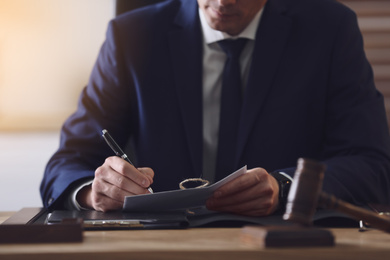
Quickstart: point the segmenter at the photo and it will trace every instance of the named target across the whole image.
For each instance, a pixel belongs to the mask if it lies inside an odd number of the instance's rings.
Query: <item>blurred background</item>
[[[39,186],[46,162],[57,148],[59,141],[59,130],[64,120],[75,110],[79,93],[86,84],[101,45],[104,40],[108,22],[115,16],[115,0],[0,0],[0,211],[14,211],[24,207],[41,207],[41,202],[39,192]]]
[[[39,186],[46,162],[57,148],[59,141],[59,130],[64,120],[75,110],[80,91],[86,85],[100,47],[104,40],[108,22],[116,13],[124,11],[117,8],[130,9],[137,5],[159,1],[157,0],[0,0],[0,211],[15,211],[25,207],[41,207]],[[364,36],[367,55],[373,66],[377,87],[385,95],[388,118],[390,118],[390,0],[344,0],[343,2],[357,12],[360,26]]]

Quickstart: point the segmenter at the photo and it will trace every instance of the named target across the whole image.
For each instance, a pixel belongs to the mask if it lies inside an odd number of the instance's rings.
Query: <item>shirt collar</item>
[[[257,29],[259,25],[259,22],[263,12],[263,8],[259,11],[250,23],[240,34],[236,36],[232,36],[224,32],[219,31],[212,28],[211,28],[207,22],[205,17],[203,11],[199,8],[198,12],[200,17],[202,32],[203,30],[203,37],[206,44],[211,44],[211,43],[230,38],[245,38],[253,40],[255,40]]]

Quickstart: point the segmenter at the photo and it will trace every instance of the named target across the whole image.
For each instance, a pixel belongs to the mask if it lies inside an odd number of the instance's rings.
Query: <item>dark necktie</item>
[[[236,166],[235,163],[237,147],[238,131],[240,117],[242,104],[242,86],[241,73],[239,59],[242,51],[248,39],[241,39],[243,38],[235,40],[225,40],[218,42],[220,46],[226,54],[227,58],[223,72],[222,79],[221,108],[220,113],[219,134],[217,158],[216,169],[216,180],[223,178],[234,171]]]

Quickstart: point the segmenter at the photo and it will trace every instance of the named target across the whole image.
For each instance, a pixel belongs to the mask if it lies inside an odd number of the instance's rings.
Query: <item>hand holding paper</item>
[[[246,173],[247,169],[245,166],[221,180],[209,186],[200,188],[194,188],[183,190],[177,190],[161,192],[150,194],[131,196],[126,197],[123,207],[123,211],[134,212],[150,212],[163,211],[180,210],[198,207],[205,206],[207,199],[211,197],[214,191],[231,181]]]
[[[247,171],[246,174],[227,183],[217,190],[209,200],[208,198],[206,205],[209,210],[224,212],[249,216],[263,216],[272,214],[278,206],[279,202],[279,185],[275,178],[262,168],[255,168]]]

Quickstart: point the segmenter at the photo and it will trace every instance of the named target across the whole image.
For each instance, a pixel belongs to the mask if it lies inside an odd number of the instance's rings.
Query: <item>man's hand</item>
[[[122,208],[125,196],[144,194],[150,193],[147,188],[153,183],[154,171],[150,168],[136,168],[121,158],[113,156],[106,159],[103,165],[96,169],[93,184],[84,188],[77,194],[77,200],[82,207],[104,212],[112,210],[117,210]]]
[[[279,186],[275,178],[269,175],[267,171],[261,168],[253,168],[255,169],[248,170],[247,173],[226,184],[214,192],[213,196],[207,200],[206,204],[208,209],[218,211],[228,212],[236,214],[251,216],[263,216],[272,214],[278,208],[278,202]]]

